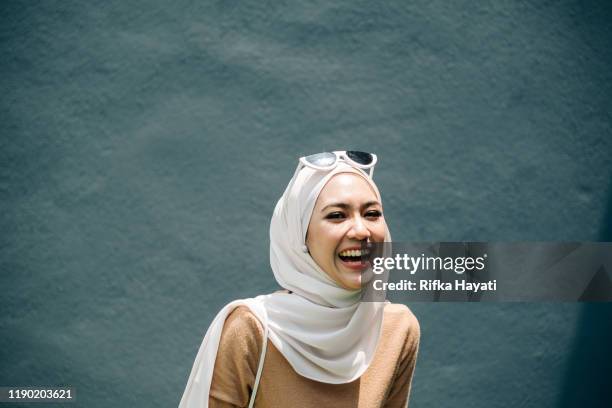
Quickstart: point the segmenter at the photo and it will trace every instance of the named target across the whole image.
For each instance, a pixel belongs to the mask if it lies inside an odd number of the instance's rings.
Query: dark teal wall
[[[612,7],[606,2],[377,2],[331,1],[285,4],[277,2],[148,2],[1,2],[0,110],[0,313],[0,385],[73,385],[82,407],[177,405],[201,339],[214,314],[228,301],[275,290],[268,260],[268,224],[273,207],[291,175],[299,155],[347,147],[376,152],[381,160],[376,172],[392,234],[396,240],[611,240],[612,209]],[[415,407],[564,407],[603,404],[607,377],[595,362],[608,364],[612,309],[606,305],[552,304],[419,304],[412,307],[422,325],[422,344],[411,398]]]

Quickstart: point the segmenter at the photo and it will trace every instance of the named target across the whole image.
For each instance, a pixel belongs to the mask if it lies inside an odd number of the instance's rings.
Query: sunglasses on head
[[[335,168],[339,161],[343,161],[355,167],[365,170],[369,170],[369,177],[372,178],[375,165],[377,161],[377,157],[375,154],[358,151],[336,151],[332,152],[324,152],[302,157],[299,160],[303,165],[320,170],[326,171]]]

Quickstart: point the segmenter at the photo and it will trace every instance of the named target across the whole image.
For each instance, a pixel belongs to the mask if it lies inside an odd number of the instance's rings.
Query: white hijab
[[[316,170],[308,167],[298,168],[275,208],[270,227],[270,263],[277,282],[284,288],[290,290],[293,294],[279,292],[230,302],[215,317],[204,338],[197,355],[179,407],[184,408],[207,407],[215,360],[225,319],[237,306],[246,305],[268,330],[270,340],[298,374],[316,381],[335,384],[352,382],[364,373],[373,358],[381,332],[384,303],[360,302],[360,290],[347,290],[335,283],[316,263],[305,249],[305,237],[315,203],[321,191],[330,178],[339,173],[354,173],[364,178],[380,200],[380,194],[376,186],[365,172],[340,161],[335,168],[329,171]],[[387,229],[385,241],[390,242],[391,238]]]

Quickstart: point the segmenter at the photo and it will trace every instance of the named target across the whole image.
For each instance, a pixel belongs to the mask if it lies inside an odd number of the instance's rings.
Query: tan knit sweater
[[[420,333],[418,321],[406,306],[397,304],[386,304],[384,311],[382,334],[372,362],[363,375],[353,382],[344,384],[327,384],[308,379],[297,374],[276,347],[268,340],[263,370],[255,402],[256,408],[301,408],[354,407],[365,408],[388,407],[406,407],[417,356]],[[258,367],[264,333],[261,323],[246,306],[239,306],[229,315],[225,322],[214,369],[209,402],[210,408],[247,407]]]

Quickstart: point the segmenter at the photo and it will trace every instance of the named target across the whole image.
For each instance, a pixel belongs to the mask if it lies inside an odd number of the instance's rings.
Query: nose
[[[361,216],[359,216],[354,218],[354,220],[347,234],[347,238],[351,239],[360,240],[364,240],[370,237],[371,233],[365,224]]]

